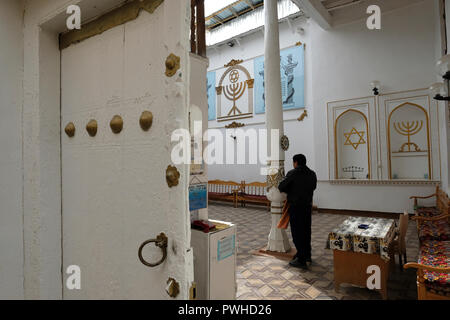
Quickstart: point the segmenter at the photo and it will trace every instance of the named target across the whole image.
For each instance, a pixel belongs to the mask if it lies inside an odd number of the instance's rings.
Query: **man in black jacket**
[[[288,172],[284,180],[279,185],[280,192],[287,193],[287,200],[290,206],[289,210],[291,230],[294,244],[297,250],[297,254],[289,264],[294,267],[307,268],[306,262],[311,262],[311,222],[313,193],[317,186],[317,178],[315,172],[309,169],[306,164],[306,157],[302,154],[293,156],[293,161],[294,169]]]

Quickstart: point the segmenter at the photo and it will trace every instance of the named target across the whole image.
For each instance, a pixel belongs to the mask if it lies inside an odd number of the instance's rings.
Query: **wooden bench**
[[[267,183],[258,182],[246,183],[243,181],[240,189],[237,195],[237,201],[240,202],[243,207],[248,203],[258,204],[266,206],[270,212],[271,204],[266,195],[267,189]]]
[[[419,259],[417,263],[409,263],[404,266],[405,269],[412,268],[417,269],[418,300],[450,300],[450,210],[450,201],[448,195],[438,187],[435,194],[425,197],[413,196],[415,209],[415,216],[411,219],[416,220],[420,243]],[[423,207],[419,206],[418,200],[423,199],[430,199],[436,197],[436,203],[434,207]]]
[[[234,181],[211,180],[213,181],[208,181],[208,201],[221,201],[232,202],[235,208],[237,206],[237,196],[242,187],[242,183],[232,182]]]

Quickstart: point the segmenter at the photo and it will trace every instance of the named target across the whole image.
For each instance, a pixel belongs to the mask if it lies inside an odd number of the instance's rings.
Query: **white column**
[[[285,157],[284,152],[280,146],[280,139],[284,132],[281,83],[280,66],[280,55],[279,32],[278,15],[277,0],[265,0],[264,8],[265,12],[265,68],[264,72],[265,76],[265,88],[266,124],[268,132],[268,149],[272,154],[271,139],[271,134],[272,130],[279,130],[279,137],[276,142],[278,145],[278,155],[271,154],[269,161],[268,186],[269,190],[267,196],[271,203],[272,224],[269,236],[267,250],[277,252],[289,252],[290,246],[287,235],[285,230],[277,228],[278,222],[280,221],[285,194],[281,194],[277,188],[279,183],[284,176],[284,163]]]
[[[445,113],[444,111],[446,122],[446,130],[447,146],[446,150],[447,154],[447,177],[445,177],[441,180],[447,179],[447,185],[446,183],[447,188],[447,192],[450,196],[450,105],[447,101],[447,103],[445,103]]]

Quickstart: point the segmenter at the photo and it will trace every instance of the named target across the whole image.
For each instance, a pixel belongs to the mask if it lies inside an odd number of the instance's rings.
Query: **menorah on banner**
[[[247,87],[247,83],[245,82],[236,83],[239,79],[240,75],[238,70],[234,70],[230,72],[229,79],[231,84],[224,87],[223,93],[227,99],[233,102],[233,106],[227,116],[235,115],[239,115],[243,113],[238,109],[236,105],[236,101],[240,99],[244,94]]]
[[[417,134],[422,130],[423,126],[423,120],[419,121],[398,122],[394,122],[394,128],[400,135],[407,136],[408,142],[404,143],[401,147],[399,152],[419,152],[421,151],[419,147],[416,143],[412,142],[411,141],[411,137]],[[409,148],[407,149],[409,150],[405,151],[405,147]],[[414,147],[414,150],[411,149],[411,147]]]

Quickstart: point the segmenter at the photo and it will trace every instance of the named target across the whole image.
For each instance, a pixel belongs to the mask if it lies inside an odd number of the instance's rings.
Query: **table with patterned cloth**
[[[395,236],[396,230],[396,222],[392,219],[376,218],[354,217],[350,217],[328,235],[327,248],[328,249],[343,251],[350,251],[371,254],[379,254],[384,261],[389,261],[389,246]],[[361,229],[362,224],[369,227],[366,229]]]
[[[380,286],[377,290],[380,292],[383,299],[388,299],[387,287],[390,265],[393,261],[390,262],[389,247],[396,234],[396,225],[395,220],[378,218],[350,217],[328,235],[327,248],[333,250],[334,262],[334,278],[335,290],[339,292],[340,285],[344,283],[350,284],[362,287],[368,286],[367,282],[369,277],[368,270],[374,266],[378,266],[380,273]],[[359,227],[365,226],[366,228]]]

